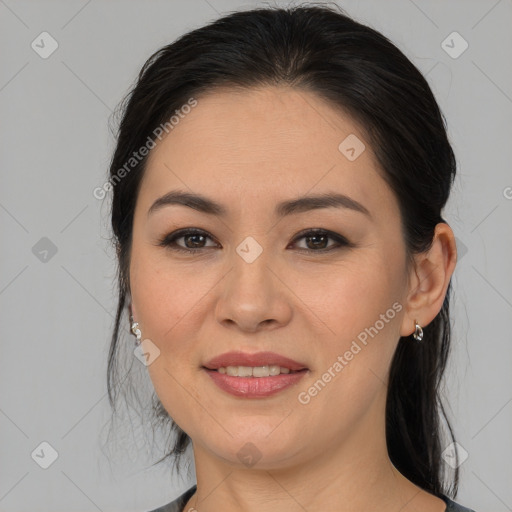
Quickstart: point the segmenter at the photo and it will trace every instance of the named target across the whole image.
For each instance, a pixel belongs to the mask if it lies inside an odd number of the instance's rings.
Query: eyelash
[[[338,245],[325,249],[313,250],[315,249],[297,249],[301,252],[312,253],[326,253],[344,247],[353,247],[352,243],[342,236],[327,230],[321,229],[309,229],[299,233],[292,242],[295,244],[299,239],[315,236],[327,236],[338,243]],[[162,246],[170,249],[174,251],[191,254],[196,254],[205,248],[187,249],[176,245],[176,240],[192,235],[199,235],[212,239],[207,232],[197,229],[187,229],[181,229],[167,235],[158,242],[158,246]]]

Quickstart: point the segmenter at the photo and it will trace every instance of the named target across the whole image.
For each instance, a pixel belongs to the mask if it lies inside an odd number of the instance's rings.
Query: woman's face
[[[378,171],[374,154],[355,123],[311,93],[284,88],[270,87],[242,92],[224,91],[197,98],[198,102],[151,152],[136,205],[130,268],[131,309],[143,333],[161,352],[147,367],[158,396],[170,415],[194,441],[194,447],[229,463],[242,465],[246,454],[258,459],[259,467],[276,468],[310,459],[350,438],[353,446],[371,444],[374,433],[382,434],[388,369],[400,335],[410,335],[414,326],[405,315],[408,283],[398,203]],[[307,369],[297,382],[271,395],[251,397],[233,395],[217,385],[204,367],[213,357],[232,351],[250,353],[270,351],[302,363]],[[206,213],[181,204],[164,204],[148,213],[153,203],[173,190],[200,195],[222,206],[224,214]],[[360,209],[345,206],[275,209],[280,203],[323,194],[342,194],[361,205]],[[186,228],[201,230],[206,235],[180,235],[171,246],[158,245],[168,234]],[[296,235],[314,228],[331,232],[330,238],[314,234]],[[196,253],[179,252],[180,247]],[[335,239],[338,234],[348,245]]]

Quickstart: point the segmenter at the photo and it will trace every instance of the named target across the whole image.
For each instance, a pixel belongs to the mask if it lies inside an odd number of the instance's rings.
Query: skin
[[[397,200],[381,176],[377,162],[363,131],[351,118],[311,93],[280,86],[238,91],[218,90],[198,99],[198,104],[151,152],[135,209],[130,269],[131,311],[144,336],[157,346],[161,354],[147,367],[155,390],[169,414],[193,441],[198,490],[183,510],[214,511],[298,511],[302,510],[444,512],[445,502],[417,487],[398,472],[389,459],[385,439],[385,405],[388,370],[400,336],[412,335],[416,321],[425,328],[440,311],[457,258],[453,232],[447,224],[438,224],[431,250],[415,257],[415,265],[407,268]],[[219,389],[201,368],[210,358],[231,350],[254,352],[272,350],[306,364],[309,373],[296,385],[270,397],[254,399],[234,397]],[[298,394],[312,386],[365,329],[374,324],[397,301],[402,308],[307,405],[298,402]],[[273,206],[282,200],[331,191],[343,193],[365,205],[372,218],[350,209],[325,208],[276,219]],[[148,217],[147,211],[156,199],[174,189],[200,193],[223,204],[229,212],[225,219],[177,205],[164,207]],[[196,228],[206,231],[211,238],[180,238],[175,243],[186,248],[200,247],[196,256],[157,246],[161,238],[180,228]],[[297,232],[307,228],[321,228],[342,235],[355,245],[322,254],[318,249],[336,245],[336,241],[301,238],[293,243]],[[337,148],[349,134],[355,134],[367,147],[355,161],[349,161]],[[264,252],[250,264],[238,255],[235,248],[249,235],[258,241]],[[262,457],[251,467],[244,465],[236,454],[250,441]]]

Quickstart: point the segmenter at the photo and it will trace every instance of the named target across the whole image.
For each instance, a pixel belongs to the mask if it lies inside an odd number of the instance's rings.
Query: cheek
[[[193,273],[175,265],[171,266],[168,256],[153,249],[134,251],[133,256],[130,275],[132,296],[143,331],[144,337],[151,337],[158,344],[163,343],[173,338],[175,330],[179,330],[180,324],[193,309],[200,298],[205,281],[200,279],[201,275],[197,270]]]
[[[315,337],[315,332],[309,333],[313,339],[321,339],[316,357],[317,362],[313,377],[308,384],[300,389],[304,401],[310,400],[309,404],[304,406],[313,415],[329,419],[338,434],[342,434],[358,422],[379,396],[385,404],[387,376],[398,338],[401,306],[397,301],[397,289],[389,288],[394,279],[390,266],[369,257],[363,258],[358,263],[330,273],[329,279],[322,280],[321,292],[311,294],[313,282],[319,282],[318,276],[301,281],[301,297],[309,293],[309,305],[331,330],[327,331],[319,322],[319,329],[328,334]]]
[[[148,255],[137,266],[131,286],[133,300],[136,305],[144,339],[148,338],[160,349],[160,354],[147,368],[156,393],[166,410],[177,424],[183,429],[192,422],[190,415],[190,403],[195,399],[201,404],[201,399],[193,385],[198,368],[197,360],[198,340],[197,325],[199,321],[197,315],[201,304],[200,299],[205,293],[205,282],[197,271],[192,274],[169,268],[168,262],[160,261]]]
[[[346,340],[355,336],[362,330],[372,325],[379,320],[381,314],[385,314],[401,296],[400,280],[392,262],[383,260],[381,255],[376,250],[374,254],[361,255],[340,265],[332,265],[325,269],[325,273],[304,273],[294,281],[294,292],[330,329],[326,331],[329,337]],[[389,321],[396,317],[396,311],[392,310],[388,316]]]
[[[314,330],[322,329],[322,349],[318,355],[318,365],[317,372],[321,375],[329,370],[336,375],[332,389],[345,392],[349,390],[356,395],[375,392],[387,378],[387,374],[399,336],[403,306],[401,302],[401,292],[400,263],[383,257],[383,251],[376,249],[342,266],[332,266],[324,277],[317,275],[300,279],[300,289],[296,292],[321,321]],[[338,356],[343,357],[340,363]]]

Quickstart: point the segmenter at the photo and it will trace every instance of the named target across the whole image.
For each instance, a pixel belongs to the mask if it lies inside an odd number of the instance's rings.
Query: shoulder
[[[442,496],[443,501],[444,500],[447,505],[447,507],[445,512],[475,512],[474,510],[461,505],[453,501],[449,498],[445,496]]]
[[[194,485],[186,491],[173,501],[149,512],[183,512],[183,508],[184,508],[189,499],[194,493],[196,491],[197,485]]]

